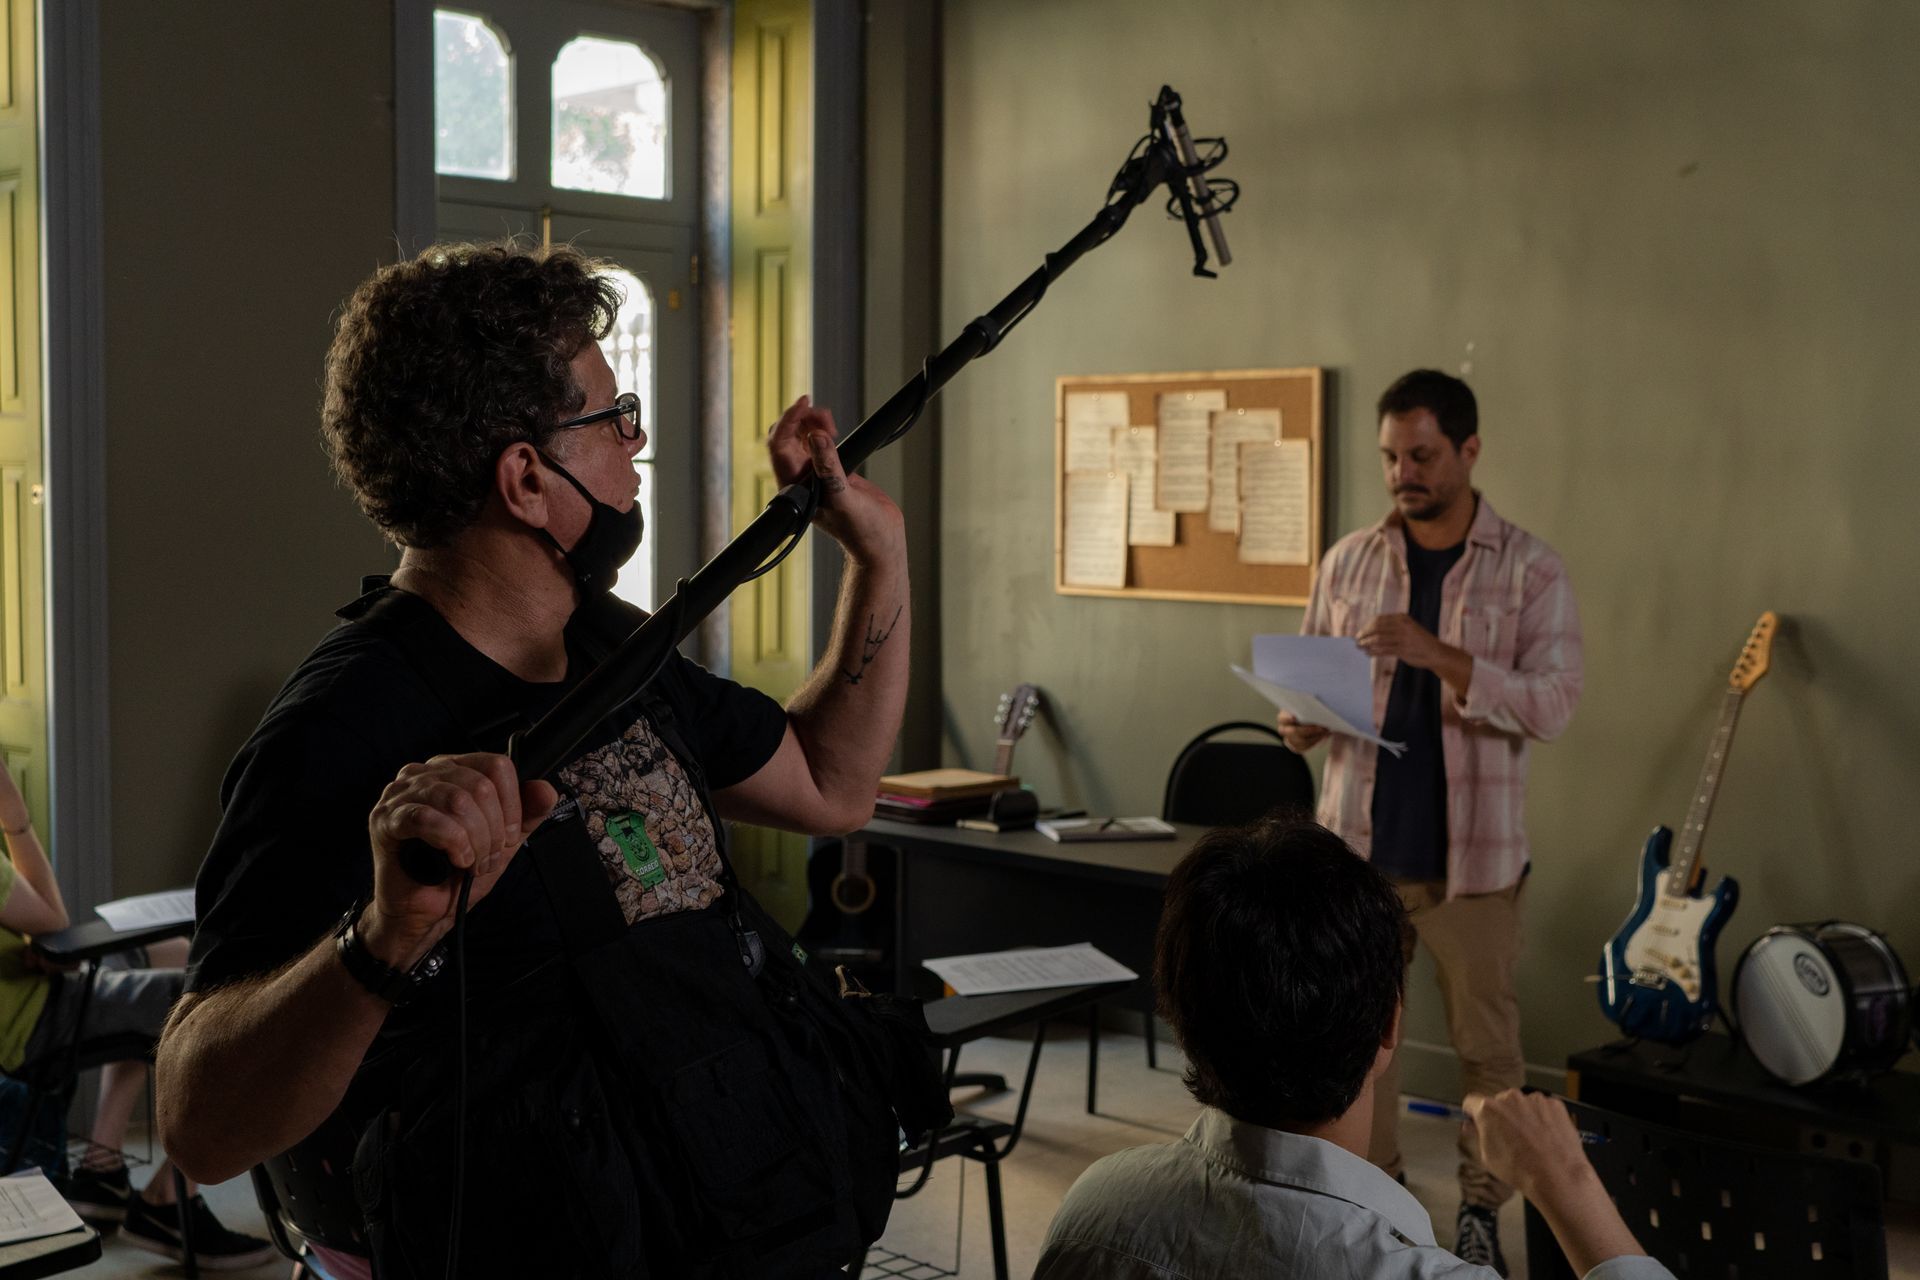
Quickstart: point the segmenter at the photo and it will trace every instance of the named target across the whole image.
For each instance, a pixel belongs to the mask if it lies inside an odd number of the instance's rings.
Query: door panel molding
[[[64,0],[42,6],[44,133],[42,202],[45,214],[45,421],[59,426],[44,433],[44,482],[55,499],[44,506],[47,585],[48,751],[42,769],[52,797],[47,832],[61,889],[77,916],[112,895],[111,801],[105,485],[106,457],[100,146],[100,0]]]

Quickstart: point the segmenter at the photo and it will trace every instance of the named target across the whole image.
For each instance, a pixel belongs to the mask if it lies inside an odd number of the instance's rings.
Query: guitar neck
[[[1718,725],[1716,729],[1678,841],[1678,849],[1672,862],[1668,891],[1676,895],[1687,893],[1691,888],[1705,831],[1722,778],[1728,753],[1745,695],[1745,689],[1731,686],[1726,692]]]
[[[993,769],[993,773],[1004,776],[1010,774],[1015,746],[1015,739],[1002,737],[997,741],[996,752]]]

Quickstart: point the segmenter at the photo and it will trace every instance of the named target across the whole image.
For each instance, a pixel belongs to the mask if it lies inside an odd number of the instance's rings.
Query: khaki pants
[[[1520,942],[1520,900],[1526,878],[1511,888],[1491,894],[1446,899],[1444,882],[1396,881],[1419,943],[1424,943],[1435,959],[1450,1039],[1460,1061],[1463,1091],[1492,1093],[1524,1084],[1524,1068],[1519,1032],[1519,1013],[1514,977]],[[1404,1170],[1398,1140],[1400,1073],[1398,1051],[1386,1071],[1376,1083],[1370,1161],[1392,1176]],[[1485,1168],[1463,1136],[1458,1173],[1464,1203],[1497,1208],[1513,1191]],[[1407,960],[1411,965],[1413,942],[1410,938]]]

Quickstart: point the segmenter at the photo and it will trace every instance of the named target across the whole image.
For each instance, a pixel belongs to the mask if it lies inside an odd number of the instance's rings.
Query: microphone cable
[[[470,868],[462,873],[453,926],[453,957],[456,974],[457,1009],[455,1115],[455,1162],[452,1197],[449,1219],[445,1280],[455,1280],[457,1275],[466,1165],[466,1117],[468,1086],[467,980],[464,947],[468,906],[474,871]]]

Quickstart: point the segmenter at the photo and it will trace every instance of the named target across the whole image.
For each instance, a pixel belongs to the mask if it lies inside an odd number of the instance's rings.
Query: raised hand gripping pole
[[[1200,228],[1205,224],[1224,264],[1228,259],[1216,216],[1228,212],[1239,194],[1236,184],[1204,175],[1226,156],[1224,140],[1188,138],[1177,93],[1164,86],[1152,107],[1150,128],[1113,179],[1105,205],[1086,226],[989,311],[970,322],[952,342],[925,361],[923,368],[838,444],[841,465],[850,472],[910,430],[930,400],[971,361],[993,350],[1040,302],[1050,284],[1088,252],[1116,234],[1134,210],[1164,183],[1170,188],[1169,213],[1185,221],[1194,255],[1194,275],[1212,277]],[[759,516],[693,576],[680,581],[675,594],[537,723],[511,742],[508,752],[522,779],[545,778],[564,764],[597,723],[653,678],[679,643],[737,587],[771,567],[769,557],[783,556],[807,529],[818,500],[812,480],[786,485]],[[398,854],[406,873],[422,884],[441,884],[453,870],[441,850],[415,839]]]

